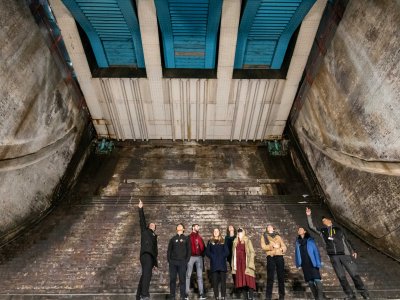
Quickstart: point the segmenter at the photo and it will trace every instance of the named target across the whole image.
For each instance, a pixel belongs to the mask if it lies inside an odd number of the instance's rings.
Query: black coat
[[[236,237],[236,235],[232,237],[228,235],[225,238],[225,244],[226,244],[228,248],[229,254],[227,258],[228,263],[231,264],[233,249],[232,250],[233,246],[233,242]]]
[[[229,256],[229,251],[228,247],[226,243],[215,243],[214,240],[210,240],[207,245],[206,250],[205,252],[206,256],[210,258],[210,266],[211,272],[221,271],[223,272],[227,272],[227,265],[226,265],[228,254]]]
[[[189,239],[188,237],[182,234],[180,235],[176,234],[175,236],[170,239],[168,246],[167,254],[167,258],[168,262],[172,261],[179,262],[183,262],[188,263],[190,259],[191,255],[191,248],[190,244]]]
[[[154,264],[157,268],[158,264],[158,263],[157,259],[158,255],[157,236],[153,230],[152,230],[147,226],[144,213],[143,208],[139,208],[139,213],[141,232],[141,245],[140,256],[141,256],[146,253],[150,254],[153,258],[154,262]]]
[[[318,228],[313,224],[311,216],[307,216],[308,226],[312,232],[319,234],[324,241],[326,249],[328,255],[351,255],[356,251],[351,243],[348,239],[344,230],[344,229],[336,225],[333,225],[329,228],[325,226]]]

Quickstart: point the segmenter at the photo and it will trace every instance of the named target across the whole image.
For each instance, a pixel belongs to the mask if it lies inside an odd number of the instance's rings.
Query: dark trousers
[[[177,274],[179,278],[180,296],[182,300],[185,296],[186,284],[186,278],[187,262],[185,261],[170,261],[169,264],[170,286],[170,297],[171,299],[175,299],[176,289],[176,280]]]
[[[150,296],[149,292],[151,277],[152,279],[152,270],[154,266],[154,262],[153,258],[150,254],[146,253],[144,253],[140,258],[140,260],[142,268],[142,275],[141,275],[137,291],[136,299],[140,299],[140,297],[145,298],[149,298]]]
[[[215,298],[217,299],[219,296],[219,283],[221,286],[221,297],[225,297],[226,293],[226,272],[218,271],[211,273],[211,277],[214,294]]]
[[[346,295],[350,296],[354,295],[353,291],[346,277],[345,269],[351,277],[357,290],[362,292],[366,292],[366,289],[361,278],[358,273],[356,264],[353,259],[350,255],[333,255],[329,256],[333,267],[343,289]]]
[[[278,281],[279,296],[282,297],[285,295],[284,280],[284,261],[283,256],[279,255],[280,256],[267,256],[267,281],[266,296],[267,300],[272,298],[272,293],[275,274],[276,271],[277,275]]]

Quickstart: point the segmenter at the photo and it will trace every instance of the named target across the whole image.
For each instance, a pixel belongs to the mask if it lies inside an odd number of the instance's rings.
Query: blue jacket
[[[312,263],[314,267],[319,268],[321,267],[321,260],[319,251],[313,238],[309,237],[307,240],[307,251]],[[302,263],[301,259],[300,248],[300,244],[296,238],[295,257],[296,263],[296,267],[300,268]]]
[[[206,256],[210,258],[210,264],[211,272],[221,271],[223,272],[227,272],[227,258],[229,254],[229,249],[225,242],[224,244],[219,243],[215,243],[211,240],[210,240],[207,245],[206,250]]]

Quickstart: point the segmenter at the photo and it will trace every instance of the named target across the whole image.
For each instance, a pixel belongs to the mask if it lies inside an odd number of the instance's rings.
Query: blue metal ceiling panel
[[[106,68],[110,66],[115,66],[144,67],[144,59],[139,27],[137,18],[134,9],[130,0],[62,0],[66,6],[85,32],[91,44],[98,66],[102,68]]]
[[[239,28],[235,62],[235,69],[250,68],[263,68],[280,69],[290,40],[294,32],[313,5],[316,0],[246,0],[244,9]]]
[[[164,55],[164,59],[166,68],[189,68],[210,69],[215,67],[217,38],[222,8],[222,0],[194,0],[190,1],[182,0],[155,0],[157,10],[157,14],[162,36]]]

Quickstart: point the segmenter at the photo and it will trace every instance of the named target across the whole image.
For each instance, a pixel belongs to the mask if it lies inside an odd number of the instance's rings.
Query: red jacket
[[[205,248],[205,246],[204,242],[202,238],[199,233],[192,232],[189,237],[190,237],[191,246],[191,250],[192,250],[191,256],[203,256]]]

